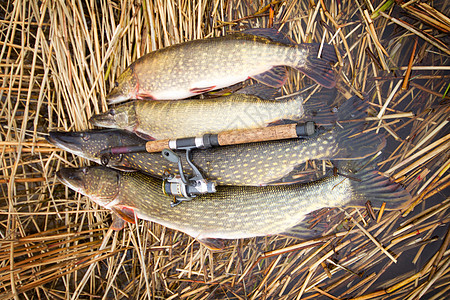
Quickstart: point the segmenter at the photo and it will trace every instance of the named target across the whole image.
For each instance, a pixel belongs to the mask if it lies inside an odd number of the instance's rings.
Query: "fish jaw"
[[[50,143],[64,150],[76,155],[95,162],[101,165],[101,151],[107,148],[114,147],[120,147],[126,145],[142,144],[144,141],[128,131],[113,129],[103,129],[101,130],[95,130],[76,132],[52,131],[46,138]],[[111,156],[109,160],[109,165],[121,164],[121,160],[120,156]]]
[[[89,120],[90,123],[95,126],[107,128],[118,128],[113,116],[108,112],[106,113],[100,114],[92,116]]]
[[[128,100],[132,98],[132,95],[124,95],[120,93],[121,92],[113,88],[113,91],[107,96],[107,100],[109,104],[114,104],[123,102]]]
[[[120,202],[120,198],[116,196],[119,194],[117,193],[111,197],[105,196],[100,193],[97,195],[90,191],[89,186],[89,182],[86,181],[86,174],[89,168],[85,167],[80,169],[67,168],[63,168],[59,170],[56,174],[59,181],[71,189],[87,197],[94,202],[103,207],[107,209],[115,211],[116,206],[119,206]]]
[[[94,125],[99,127],[110,128],[118,128],[127,130],[132,131],[136,128],[137,122],[135,106],[136,101],[122,105],[118,106],[115,108],[111,109],[107,112],[100,114],[92,116],[89,121]]]
[[[82,145],[80,143],[83,137],[83,132],[69,132],[51,131],[47,137],[46,135],[46,140],[50,143],[54,145],[63,150],[84,158],[87,159],[93,159],[87,156],[84,150]]]
[[[61,168],[56,174],[58,180],[65,185],[76,192],[80,193],[86,196],[84,185],[84,181],[82,179],[78,174],[79,174],[78,169],[66,168]]]
[[[119,188],[121,176],[119,172],[113,170],[102,166],[94,166],[96,167],[73,168],[61,168],[56,174],[59,181],[71,189],[88,197],[93,201],[103,207],[110,209],[119,203]]]
[[[101,206],[114,212],[119,217],[127,222],[134,223],[134,208],[121,205],[119,189],[120,183],[120,173],[102,166],[96,166],[98,167],[70,168],[61,168],[56,174],[59,181],[71,189],[86,196],[91,200]]]
[[[115,104],[127,101],[128,100],[138,98],[138,89],[139,91],[138,84],[134,85],[130,82],[124,82],[113,88],[113,90],[107,95],[106,99],[109,104]]]

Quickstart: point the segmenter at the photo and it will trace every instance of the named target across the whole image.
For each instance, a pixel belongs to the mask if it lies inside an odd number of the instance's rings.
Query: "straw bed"
[[[450,251],[449,174],[450,133],[448,124],[450,115],[449,54],[450,8],[447,2],[328,0],[324,1],[170,0],[127,1],[123,0],[71,1],[1,0],[0,5],[0,150],[1,154],[0,237],[0,299],[409,299],[443,299],[449,292]],[[366,95],[371,103],[370,131],[376,131],[388,137],[388,146],[379,165],[380,170],[405,186],[413,196],[411,203],[405,203],[400,211],[383,211],[374,207],[375,221],[368,215],[365,208],[325,209],[317,213],[311,225],[325,221],[331,225],[326,237],[305,241],[276,236],[227,241],[225,251],[212,252],[187,235],[143,220],[117,233],[109,229],[111,221],[109,212],[58,183],[54,174],[61,166],[82,166],[90,163],[50,145],[43,138],[51,130],[75,131],[89,129],[89,117],[108,108],[105,98],[118,75],[133,61],[150,51],[189,40],[217,36],[252,27],[268,27],[272,25],[279,26],[296,42],[330,43],[343,51],[336,66],[338,80],[336,104],[354,95]],[[290,94],[313,83],[302,74],[293,70],[282,92]],[[329,163],[311,162],[295,171],[329,168]]]

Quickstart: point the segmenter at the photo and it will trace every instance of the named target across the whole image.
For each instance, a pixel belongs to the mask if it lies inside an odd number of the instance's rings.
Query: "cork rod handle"
[[[232,131],[222,132],[218,134],[218,141],[220,146],[229,145],[233,145],[237,144],[258,142],[276,140],[292,138],[297,138],[296,127],[297,124],[288,124],[284,125],[274,126],[262,128],[248,129],[236,131]]]
[[[161,140],[151,141],[147,142],[145,146],[146,147],[146,151],[150,153],[156,152],[160,152],[164,150],[165,149],[169,148],[169,139],[164,139],[166,140]]]
[[[214,146],[222,146],[258,142],[276,140],[294,138],[298,137],[296,130],[297,124],[286,124],[288,125],[283,125],[260,128],[229,131],[222,132],[216,135],[210,135],[213,136],[217,136],[217,142],[211,144]],[[173,149],[170,145],[170,140],[164,140],[150,141],[146,143],[146,152],[160,152],[164,149],[168,148]],[[195,140],[195,138],[191,138],[189,139]]]

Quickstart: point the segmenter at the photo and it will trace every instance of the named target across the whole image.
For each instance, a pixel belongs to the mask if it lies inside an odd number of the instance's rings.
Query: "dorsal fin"
[[[242,33],[252,35],[263,37],[272,40],[272,41],[290,45],[296,45],[296,43],[294,42],[283,33],[274,28],[253,28],[242,31]]]

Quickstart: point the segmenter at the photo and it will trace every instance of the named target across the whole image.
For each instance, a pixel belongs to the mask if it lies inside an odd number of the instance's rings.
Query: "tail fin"
[[[336,132],[337,153],[333,153],[333,156],[328,158],[329,159],[343,160],[352,159],[362,159],[374,154],[384,149],[386,145],[385,137],[372,131],[373,132],[362,133],[360,129],[357,125],[356,128],[352,128],[348,130],[340,130]]]
[[[368,102],[356,96],[353,96],[344,102],[338,109],[337,117],[338,121],[344,121],[360,119],[364,119],[367,115],[367,110],[369,106]],[[362,122],[357,122],[362,125],[365,121],[360,121]],[[346,126],[343,123],[342,125]]]
[[[381,175],[376,170],[365,170],[358,173],[350,175],[357,180],[347,179],[351,181],[352,189],[353,189],[351,202],[347,205],[363,205],[370,200],[373,206],[379,207],[384,201],[387,208],[395,208],[401,203],[411,199],[410,193],[400,185]]]
[[[389,178],[379,175],[377,171],[367,169],[356,174],[351,175],[352,179],[343,179],[351,181],[352,191],[352,195],[350,201],[345,204],[346,207],[351,206],[364,206],[369,199],[374,207],[380,207],[384,201],[387,208],[396,208],[402,203],[411,199],[411,195],[397,183],[392,182]],[[305,219],[297,225],[280,234],[285,236],[303,239],[322,236],[324,232],[330,229],[333,224],[337,224],[342,220],[333,209],[325,212],[315,211],[307,215]],[[325,214],[328,218],[324,218]]]
[[[330,159],[342,160],[353,159],[362,159],[383,150],[386,145],[386,141],[384,136],[373,131],[367,132],[362,132],[366,122],[364,120],[367,115],[366,111],[368,107],[368,102],[362,100],[355,96],[347,100],[338,110],[337,117],[339,125],[336,125],[332,132],[334,136],[337,146],[337,153],[333,153],[332,157],[327,158]]]
[[[305,119],[309,119],[313,121],[318,125],[330,125],[335,123],[338,117],[336,113],[333,109],[329,104],[333,101],[337,93],[336,89],[321,89],[321,91],[317,92],[310,96],[308,100],[303,104]]]
[[[296,47],[297,51],[302,51],[306,50],[306,57],[298,62],[302,64],[298,66],[292,66],[302,72],[307,76],[319,84],[327,88],[332,88],[335,86],[336,82],[335,76],[330,64],[337,62],[337,58],[334,47],[327,44],[323,44],[323,46],[320,58],[318,57],[319,51],[321,44],[316,43],[306,44],[301,44]]]
[[[300,120],[304,122],[305,121],[314,121],[317,126],[331,126],[335,124],[337,120],[338,115],[334,109],[328,105],[330,99],[334,99],[336,95],[336,89],[322,89],[322,90],[311,95],[307,97],[308,93],[297,92],[293,94],[282,96],[277,99],[285,101],[287,100],[298,99],[299,95],[303,94],[303,98],[308,98],[307,101],[302,104],[304,113]],[[299,121],[299,120],[290,122],[290,121],[285,120],[285,123],[294,123]]]

